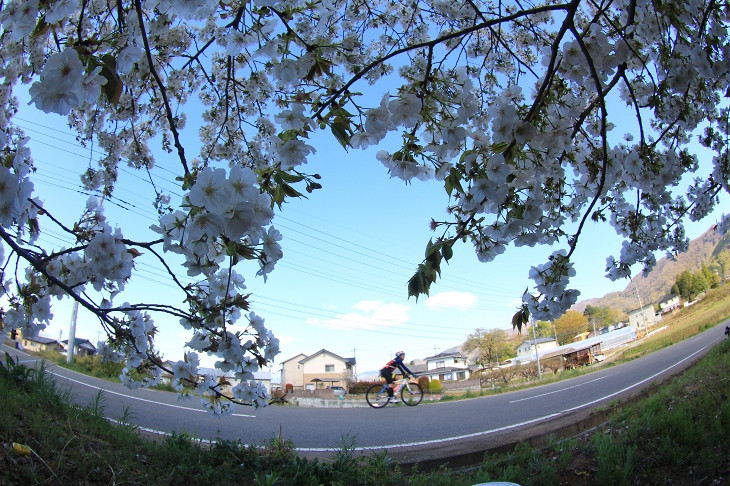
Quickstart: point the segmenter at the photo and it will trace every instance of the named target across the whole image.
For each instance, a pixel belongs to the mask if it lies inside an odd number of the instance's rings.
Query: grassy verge
[[[236,442],[220,441],[206,447],[182,433],[153,442],[139,437],[127,417],[120,417],[121,426],[104,420],[104,396],[83,408],[72,405],[70,398],[44,371],[35,371],[7,360],[0,370],[0,484],[198,484],[219,481],[236,484],[271,485],[468,485],[491,481],[511,481],[522,485],[727,484],[730,474],[730,340],[726,340],[687,372],[636,405],[620,407],[609,424],[581,436],[537,450],[522,445],[509,455],[487,456],[481,466],[465,471],[414,472],[406,475],[383,454],[360,458],[353,455],[354,441],[343,437],[340,450],[331,462],[299,458],[293,444],[273,437],[266,447],[251,448]]]

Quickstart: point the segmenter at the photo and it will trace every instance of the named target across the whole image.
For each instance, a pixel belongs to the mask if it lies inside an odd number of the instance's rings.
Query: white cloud
[[[339,329],[373,329],[398,325],[408,322],[410,318],[409,313],[411,307],[393,303],[384,303],[380,301],[362,301],[352,306],[357,312],[351,312],[339,315],[331,319],[308,319],[305,323],[315,325]]]
[[[373,311],[382,305],[382,301],[374,300],[366,300],[356,303],[352,308],[366,312]]]
[[[435,294],[429,297],[425,302],[426,306],[434,310],[447,309],[451,309],[455,308],[461,310],[468,310],[473,308],[478,301],[478,297],[474,294],[467,292],[446,291]]]

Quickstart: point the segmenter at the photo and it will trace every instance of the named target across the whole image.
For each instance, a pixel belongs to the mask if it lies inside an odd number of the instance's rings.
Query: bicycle
[[[402,379],[397,382],[397,386],[393,391],[393,396],[396,397],[400,391],[400,396],[403,403],[409,406],[413,406],[417,405],[422,401],[424,394],[423,390],[420,384],[408,381],[408,376],[404,375]],[[366,400],[369,405],[374,408],[383,408],[389,402],[388,389],[388,383],[383,384],[385,385],[377,384],[370,386],[366,392]]]

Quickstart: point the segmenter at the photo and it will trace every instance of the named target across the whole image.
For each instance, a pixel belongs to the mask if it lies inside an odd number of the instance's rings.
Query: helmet
[[[395,357],[398,357],[402,355],[405,355],[405,352],[403,351],[397,351],[395,355],[397,356]]]

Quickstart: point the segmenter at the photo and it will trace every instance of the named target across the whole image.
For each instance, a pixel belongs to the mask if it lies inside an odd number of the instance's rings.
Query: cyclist
[[[394,396],[394,391],[393,384],[394,380],[393,376],[393,372],[397,369],[406,376],[410,374],[414,377],[418,376],[410,370],[404,363],[405,351],[398,351],[395,356],[395,358],[391,360],[380,370],[380,374],[386,381],[388,385],[388,389],[387,391],[390,403],[398,403],[398,400]]]

